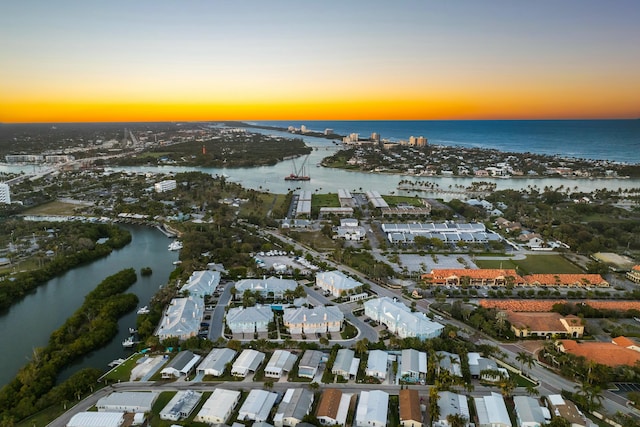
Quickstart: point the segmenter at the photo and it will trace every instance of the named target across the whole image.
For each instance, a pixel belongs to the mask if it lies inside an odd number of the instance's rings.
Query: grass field
[[[562,274],[577,274],[584,273],[579,267],[573,264],[560,255],[528,255],[526,259],[522,260],[498,260],[476,260],[476,265],[481,268],[493,268],[516,269],[520,275],[533,274],[551,274],[555,273]]]
[[[312,211],[315,209],[319,210],[320,207],[341,207],[340,202],[336,193],[330,193],[326,194],[312,194]]]
[[[305,245],[321,251],[332,251],[337,248],[336,242],[328,238],[320,232],[316,231],[317,232],[290,232],[289,236],[295,240]]]
[[[396,206],[400,204],[406,204],[418,207],[423,205],[420,198],[415,197],[403,196],[392,196],[386,195],[382,197],[391,207]]]
[[[26,210],[23,214],[30,215],[74,215],[76,207],[77,208],[81,206],[58,201],[54,201]]]

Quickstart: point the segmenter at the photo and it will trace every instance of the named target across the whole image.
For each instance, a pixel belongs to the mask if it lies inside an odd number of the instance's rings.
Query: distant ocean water
[[[249,122],[256,124],[283,127],[293,126],[299,128],[304,124],[308,130],[323,132],[327,127],[342,135],[357,133],[362,137],[368,137],[375,131],[383,138],[393,140],[406,140],[411,136],[425,136],[431,144],[452,146],[475,147],[494,149],[506,152],[533,153],[598,160],[607,160],[635,164],[640,162],[640,120],[484,120],[482,121],[271,121]]]

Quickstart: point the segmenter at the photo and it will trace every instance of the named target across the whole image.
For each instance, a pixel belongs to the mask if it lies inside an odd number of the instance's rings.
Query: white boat
[[[137,314],[141,315],[142,314],[149,314],[150,312],[150,311],[147,306],[144,306],[137,310]]]
[[[132,334],[139,332],[137,331],[139,330],[130,327],[129,329],[129,333]]]
[[[135,345],[134,338],[135,337],[131,336],[130,337],[122,341],[122,346],[126,348],[130,348],[134,346]]]
[[[175,240],[177,241],[173,241],[172,243],[168,245],[168,249],[171,251],[176,251],[182,249],[183,245],[181,241]]]
[[[183,262],[179,260],[175,261],[171,264],[175,265],[179,265]]]
[[[118,366],[126,361],[124,360],[126,359],[118,358],[120,359],[116,359],[108,364],[108,366],[113,368],[114,367]]]

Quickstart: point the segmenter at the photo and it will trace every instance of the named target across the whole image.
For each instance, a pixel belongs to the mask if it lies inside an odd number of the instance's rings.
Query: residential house
[[[401,389],[399,392],[399,409],[400,423],[402,427],[422,427],[423,423],[422,422],[423,419],[420,404],[420,400],[418,391],[413,389]]]
[[[631,270],[626,273],[626,277],[633,282],[637,284],[640,284],[640,265],[636,265],[631,268]]]
[[[349,379],[351,377],[356,375],[359,364],[359,359],[354,357],[355,355],[354,351],[350,349],[343,349],[338,349],[337,355],[332,368],[332,374],[341,376],[345,379]]]
[[[188,376],[194,369],[196,365],[202,357],[187,350],[179,352],[161,371],[162,379],[177,378],[184,376]]]
[[[250,420],[258,422],[267,420],[279,394],[261,389],[252,389],[239,410],[237,417],[239,421]]]
[[[257,305],[252,307],[238,307],[229,309],[226,315],[226,321],[229,328],[234,333],[251,333],[267,332],[269,323],[274,320],[274,315],[270,307],[268,306]]]
[[[205,296],[212,295],[220,282],[220,271],[202,270],[200,271],[194,271],[189,278],[187,282],[180,290],[182,292],[188,292],[189,295],[204,298]]]
[[[379,390],[372,390],[370,391],[361,391],[356,411],[354,422],[354,427],[386,427],[387,423],[388,408],[389,402],[389,394]]]
[[[164,340],[168,338],[175,337],[184,340],[197,335],[200,329],[200,324],[204,314],[204,300],[199,297],[190,296],[185,298],[174,298],[166,309],[156,333],[160,340]]]
[[[482,397],[475,397],[474,400],[476,411],[477,420],[476,427],[512,427],[512,425],[503,396],[498,393],[492,392],[491,395]]]
[[[388,354],[386,351],[378,350],[372,350],[368,352],[368,358],[366,371],[366,375],[382,380],[386,379],[387,374],[388,360]]]
[[[316,285],[325,291],[335,297],[338,297],[352,293],[356,293],[359,288],[360,290],[363,284],[347,276],[340,271],[336,270],[335,271],[331,271],[319,273],[316,276]]]
[[[251,372],[255,372],[260,365],[265,359],[265,354],[252,349],[245,349],[236,360],[232,365],[231,374],[237,376],[245,377]]]
[[[227,366],[235,357],[237,353],[236,351],[228,348],[214,348],[203,360],[198,367],[197,372],[205,375],[220,376],[224,375],[225,370]]]
[[[306,350],[300,360],[298,367],[298,376],[313,379],[317,373],[319,366],[323,356],[322,352],[315,350]]]
[[[403,349],[401,353],[400,370],[400,376],[403,380],[417,382],[425,378],[427,371],[427,354],[414,349]]]
[[[146,413],[151,412],[152,407],[159,395],[159,392],[140,392],[128,391],[126,392],[113,392],[106,396],[99,399],[96,404],[96,409],[100,412],[114,412],[137,413]]]
[[[447,418],[451,415],[455,415],[458,414],[466,419],[466,423],[465,426],[469,426],[471,420],[467,397],[463,395],[448,391],[440,391],[438,398],[438,403],[439,413],[437,419],[434,420],[433,427],[451,427],[451,424]]]
[[[592,425],[573,402],[566,400],[559,394],[547,395],[547,402],[549,410],[553,417],[559,417],[563,418],[569,422],[571,427],[586,427]]]
[[[296,360],[296,355],[288,351],[279,349],[275,350],[272,356],[268,362],[264,370],[265,377],[277,378],[281,378],[282,375],[289,372],[293,366]]]
[[[497,366],[497,363],[493,360],[482,357],[478,352],[474,352],[467,353],[469,367],[472,378],[480,378],[485,381],[495,381],[499,375],[508,376],[508,371],[505,369]],[[494,372],[494,374],[487,373],[486,371]]]
[[[437,351],[436,353],[441,359],[439,363],[440,370],[441,369],[447,370],[452,376],[462,377],[460,355],[451,353],[444,351]]]
[[[203,394],[204,393],[191,390],[185,390],[177,392],[165,407],[159,413],[161,420],[178,421],[189,417],[199,402]]]
[[[515,413],[518,427],[540,427],[546,424],[546,420],[542,409],[537,399],[535,399],[529,396],[514,396],[513,400],[515,407]]]
[[[286,279],[275,277],[264,278],[260,279],[243,279],[235,283],[235,287],[237,291],[237,295],[240,296],[247,290],[258,293],[264,297],[272,297],[279,300],[283,299],[284,296],[287,291],[292,292],[295,290],[298,285],[296,281],[291,279]]]
[[[66,427],[85,427],[89,426],[102,427],[121,427],[125,423],[124,412],[88,412],[79,412],[74,415],[73,416],[66,425]]]
[[[413,337],[424,339],[439,337],[445,327],[438,323],[431,321],[423,312],[412,312],[405,304],[387,297],[382,297],[368,300],[364,304],[365,315],[378,322],[386,325],[389,331],[396,334],[401,338]]]
[[[344,315],[337,306],[317,306],[313,308],[302,307],[296,308],[284,308],[283,322],[292,334],[309,334],[339,332],[342,328],[344,320]]]
[[[219,388],[215,388],[211,395],[204,404],[198,413],[194,418],[194,422],[200,422],[214,425],[219,424],[224,424],[232,414],[241,397],[241,393],[238,391]]]
[[[322,425],[330,425],[345,426],[352,395],[345,393],[337,389],[325,389],[321,396],[316,413],[316,417]]]
[[[294,427],[300,423],[301,423],[304,417],[309,414],[314,400],[314,395],[311,391],[301,388],[289,388],[285,393],[273,419],[275,427]]]
[[[623,336],[620,336],[613,339],[612,343],[621,347],[622,347],[633,350],[637,352],[640,352],[640,345],[632,340],[628,338]]]

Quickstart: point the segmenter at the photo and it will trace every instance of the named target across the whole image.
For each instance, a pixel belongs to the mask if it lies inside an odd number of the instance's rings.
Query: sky
[[[208,120],[329,120],[554,119],[639,118],[640,111],[640,1],[632,0],[446,1],[331,0],[319,1],[110,0],[106,1],[22,0],[0,2],[0,122],[165,121]]]

